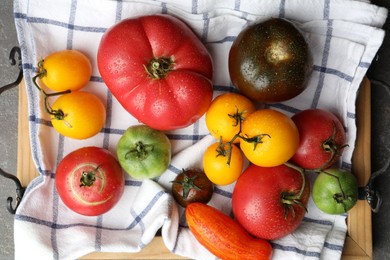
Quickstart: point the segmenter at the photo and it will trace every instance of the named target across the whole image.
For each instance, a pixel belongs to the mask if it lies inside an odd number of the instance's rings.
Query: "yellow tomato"
[[[247,159],[254,164],[264,167],[273,167],[287,162],[295,153],[299,144],[299,135],[297,127],[290,117],[278,111],[270,109],[264,109],[262,110],[258,110],[247,117],[242,126],[242,131],[241,135],[243,138],[240,142],[240,147]],[[254,142],[257,137],[257,143]]]
[[[239,148],[234,144],[231,145],[231,151],[230,164],[229,161],[229,157],[227,153],[229,149],[228,143],[222,143],[216,142],[207,148],[204,155],[203,160],[203,165],[204,171],[210,181],[217,185],[227,185],[232,183],[237,180],[241,173],[243,169],[243,157],[241,152]]]
[[[85,139],[95,135],[103,128],[106,117],[106,112],[105,107],[100,99],[96,96],[94,94],[82,91],[78,91],[67,94],[61,95],[54,103],[51,108],[52,109],[51,122],[54,128],[61,134],[68,137],[76,139]]]
[[[64,91],[68,90],[75,91],[85,86],[89,82],[92,72],[92,68],[90,60],[81,52],[74,50],[62,50],[49,55],[38,63],[39,71],[39,77],[46,87],[54,91]]]
[[[225,93],[215,98],[212,102],[206,114],[205,121],[206,119],[206,125],[210,133],[218,140],[222,137],[222,141],[227,142],[231,141],[234,136],[239,133],[240,129],[240,120],[243,121],[251,113],[255,111],[255,107],[253,103],[246,97],[242,95],[234,93]],[[238,138],[234,140],[234,143],[237,143],[241,140]]]

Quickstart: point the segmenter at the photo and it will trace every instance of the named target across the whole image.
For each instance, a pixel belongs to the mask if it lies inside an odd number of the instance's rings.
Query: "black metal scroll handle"
[[[0,175],[6,178],[10,179],[14,181],[17,187],[16,190],[16,204],[14,208],[13,205],[13,198],[8,196],[7,201],[7,209],[11,214],[15,214],[16,210],[20,203],[23,197],[25,191],[25,187],[23,187],[19,179],[14,175],[10,174],[6,172],[2,169],[0,167]],[[9,58],[11,65],[16,65],[18,60],[19,75],[18,76],[15,82],[6,85],[0,88],[0,95],[6,90],[10,89],[19,85],[23,77],[23,74],[21,58],[21,52],[19,47],[13,47],[11,50]]]
[[[359,199],[362,200],[367,200],[367,201],[371,208],[374,213],[378,213],[380,208],[382,204],[382,197],[380,193],[376,190],[374,188],[374,181],[376,177],[384,173],[389,169],[390,163],[390,158],[387,158],[386,162],[384,166],[378,170],[372,173],[370,178],[366,186],[364,187],[359,187]],[[370,79],[371,82],[375,82],[378,85],[383,86],[388,92],[390,88],[389,85],[382,81],[373,79]]]
[[[380,208],[382,204],[382,198],[380,194],[377,190],[374,189],[373,185],[375,178],[383,173],[388,169],[390,164],[390,160],[388,160],[386,164],[380,169],[372,174],[366,186],[364,187],[359,187],[359,199],[362,200],[367,200],[367,201],[371,208],[374,213],[378,213]]]

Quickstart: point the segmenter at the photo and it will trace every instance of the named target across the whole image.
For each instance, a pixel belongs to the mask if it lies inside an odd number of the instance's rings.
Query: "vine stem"
[[[37,79],[42,77],[43,73],[39,73],[32,78],[33,83],[35,86],[44,97],[44,106],[45,112],[46,112],[58,119],[63,119],[65,115],[62,110],[53,110],[50,106],[48,102],[48,98],[51,97],[60,95],[65,94],[71,93],[71,90],[62,91],[60,92],[48,93],[44,91],[45,90],[41,88],[37,82]]]
[[[340,154],[341,150],[348,146],[348,144],[338,145],[337,146],[335,139],[336,139],[337,129],[336,124],[333,120],[333,131],[332,135],[327,138],[322,144],[322,148],[323,148],[325,152],[331,153],[331,155],[328,161],[324,163],[324,164],[320,167],[311,171],[318,171],[316,172],[322,171],[326,169],[331,166],[336,156]]]
[[[296,196],[297,199],[301,199],[302,196],[306,187],[306,180],[305,173],[305,169],[304,169],[293,164],[289,162],[287,162],[283,164],[287,165],[286,166],[297,171],[301,174],[302,180],[302,186],[299,192]]]
[[[246,110],[240,112],[238,108],[236,106],[236,110],[235,114],[228,114],[229,117],[235,120],[235,123],[231,126],[239,126],[239,128],[238,132],[234,135],[230,141],[226,142],[222,142],[222,137],[220,137],[220,144],[217,149],[217,156],[226,156],[228,157],[227,161],[227,165],[230,166],[231,159],[232,153],[232,146],[234,145],[234,141],[238,138],[240,138],[245,141],[248,142],[254,143],[254,149],[256,149],[257,144],[262,143],[262,141],[263,137],[267,136],[271,139],[271,136],[267,134],[260,134],[253,137],[246,137],[241,135],[242,129],[242,122],[244,121],[244,117],[243,116],[246,112]],[[225,145],[228,145],[227,149],[225,149]]]

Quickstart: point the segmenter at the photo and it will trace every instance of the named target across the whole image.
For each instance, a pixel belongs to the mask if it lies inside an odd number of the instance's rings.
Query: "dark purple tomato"
[[[300,94],[306,87],[307,80],[312,70],[312,61],[309,47],[305,39],[299,30],[290,22],[284,19],[275,18],[262,22],[256,22],[247,26],[237,37],[233,43],[229,55],[229,71],[232,82],[239,90],[243,94],[255,101],[272,103],[284,101],[292,98]]]
[[[208,203],[211,198],[213,193],[214,187],[213,183],[209,180],[203,171],[199,169],[186,169],[181,172],[175,179],[172,183],[172,194],[177,203],[183,207],[187,207],[188,204],[195,202]]]

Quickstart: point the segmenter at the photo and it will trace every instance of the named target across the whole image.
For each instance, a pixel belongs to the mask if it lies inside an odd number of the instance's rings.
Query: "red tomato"
[[[307,178],[303,181],[302,174],[296,170],[283,164],[275,167],[262,167],[254,165],[249,166],[238,179],[233,192],[232,199],[232,207],[234,215],[238,222],[250,233],[256,237],[271,240],[277,239],[286,236],[295,230],[300,224],[305,214],[305,210],[310,194],[310,185]],[[298,194],[302,192],[301,196]]]
[[[64,204],[77,213],[88,216],[96,216],[104,213],[111,209],[119,200],[123,193],[125,178],[121,168],[118,162],[112,154],[107,150],[97,147],[85,147],[75,150],[64,157],[57,167],[55,180],[58,193]]]
[[[152,15],[125,19],[108,29],[101,39],[97,57],[99,70],[104,81],[113,94],[126,110],[139,120],[153,128],[160,130],[171,130],[188,126],[200,118],[207,111],[212,99],[213,89],[211,80],[213,71],[213,66],[211,57],[207,50],[191,29],[178,19],[168,15]]]
[[[308,109],[294,115],[292,118],[296,125],[300,136],[300,142],[299,146],[291,160],[291,162],[304,168],[312,170],[317,169],[325,169],[329,167],[339,159],[346,142],[346,136],[344,128],[339,119],[333,113],[320,109]]]

